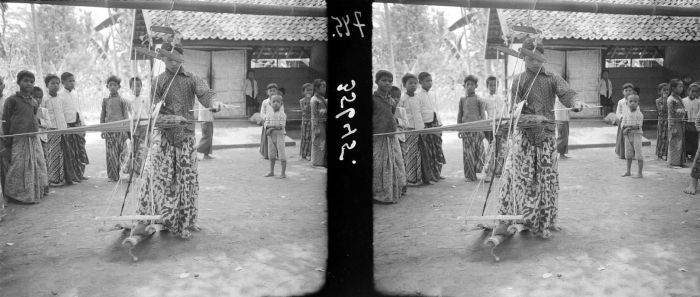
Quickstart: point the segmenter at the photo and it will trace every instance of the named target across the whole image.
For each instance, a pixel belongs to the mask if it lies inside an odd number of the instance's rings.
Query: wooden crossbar
[[[464,219],[467,221],[486,221],[505,220],[523,220],[524,216],[522,215],[492,215],[490,216],[468,216]]]
[[[132,221],[141,220],[145,221],[150,220],[161,220],[163,216],[159,215],[133,215],[129,216],[113,216],[95,217],[95,220],[100,221]]]

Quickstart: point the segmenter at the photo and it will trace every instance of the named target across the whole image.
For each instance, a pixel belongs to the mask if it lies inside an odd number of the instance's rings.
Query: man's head
[[[40,87],[36,86],[33,87],[32,97],[37,100],[37,101],[40,105],[43,99],[43,91]]]
[[[69,72],[64,72],[61,76],[61,82],[66,90],[71,91],[75,88],[75,78],[73,74]]]
[[[697,96],[700,95],[700,84],[696,83],[691,83],[689,87],[688,88],[688,95],[691,99],[695,99],[699,97]]]
[[[164,63],[165,63],[167,69],[171,72],[177,72],[180,67],[182,63],[175,59],[183,59],[184,52],[181,45],[177,44],[176,43],[174,47],[171,43],[164,43],[161,48],[162,49],[170,53],[173,57],[169,57],[165,59]]]
[[[636,111],[639,105],[639,103],[640,99],[638,95],[633,94],[627,97],[627,104],[629,107],[631,111]]]
[[[250,69],[247,72],[247,78],[253,80],[255,79],[255,74],[254,70]]]
[[[278,85],[274,83],[269,83],[271,84],[268,84],[266,89],[267,91],[267,93],[270,98],[273,96],[278,94]]]
[[[279,111],[281,107],[283,104],[283,97],[279,95],[272,95],[270,99],[270,103],[274,111]]]
[[[375,75],[375,82],[382,93],[388,94],[390,93],[393,81],[393,75],[391,72],[384,70],[379,70]]]
[[[626,83],[622,86],[623,96],[626,98],[634,93],[634,85],[631,83]]]
[[[311,98],[313,95],[314,89],[312,84],[310,83],[305,83],[302,87],[302,94],[303,94],[305,98]]]
[[[421,86],[421,88],[427,91],[429,91],[431,89],[432,85],[432,78],[430,74],[426,72],[420,72],[418,76],[419,83]]]
[[[464,80],[463,84],[466,92],[468,93],[466,94],[473,94],[478,84],[478,78],[472,75],[467,75]]]
[[[281,87],[278,90],[278,94],[282,96],[284,96],[286,93],[286,89]]]
[[[119,89],[120,89],[121,79],[114,75],[112,75],[108,77],[106,86],[112,95],[117,94]]]
[[[140,95],[141,90],[142,86],[142,80],[138,77],[133,77],[129,79],[129,86],[136,96]]]
[[[671,93],[676,95],[677,96],[678,96],[683,92],[684,86],[683,82],[680,80],[676,78],[672,79],[671,79],[669,83]]]
[[[607,70],[603,70],[601,74],[601,77],[604,79],[608,79],[609,77],[609,71]]]
[[[418,78],[414,75],[410,73],[406,73],[402,78],[402,82],[403,86],[406,88],[406,92],[410,95],[413,95],[417,89],[418,82]]]
[[[633,93],[636,95],[640,95],[641,91],[641,89],[637,86],[636,85],[633,89]]]
[[[325,80],[321,79],[315,79],[313,82],[313,84],[314,94],[318,96],[325,97],[326,93],[326,88],[327,88]]]
[[[20,91],[21,92],[27,95],[32,95],[32,94],[34,87],[35,77],[33,73],[24,69],[17,74],[17,84],[19,85]]]
[[[491,95],[495,94],[497,89],[498,83],[498,81],[496,77],[494,76],[489,76],[486,81],[487,87]]]
[[[537,43],[533,38],[528,38],[522,43],[522,48],[532,51],[534,53],[538,53],[542,55],[544,54],[544,49],[541,43]],[[532,72],[537,72],[540,70],[543,63],[535,58],[528,56],[524,56],[525,67]]]

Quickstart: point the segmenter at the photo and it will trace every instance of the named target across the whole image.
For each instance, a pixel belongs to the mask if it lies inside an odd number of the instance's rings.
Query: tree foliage
[[[448,28],[460,19],[447,19],[443,11],[421,5],[406,5],[396,4],[388,5],[388,21],[383,4],[375,4],[373,14],[373,70],[386,69],[395,71],[394,85],[401,86],[400,78],[406,73],[430,72],[433,78],[433,91],[436,96],[438,108],[447,118],[455,117],[459,97],[464,95],[462,81],[469,73],[479,78],[478,92],[486,93],[485,79],[490,75],[496,76],[503,83],[503,61],[485,60],[486,38],[488,23],[488,9],[464,9],[463,14],[467,16],[464,26],[457,26],[452,32]],[[391,62],[390,43],[393,47],[394,53],[393,67]]]

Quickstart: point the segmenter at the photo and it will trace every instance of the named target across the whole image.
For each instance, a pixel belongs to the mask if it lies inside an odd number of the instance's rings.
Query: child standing
[[[272,110],[270,102],[271,97],[278,94],[278,85],[274,83],[270,83],[267,87],[268,98],[262,101],[261,106],[260,113],[261,119],[263,126],[261,133],[260,152],[264,159],[268,159],[268,152],[267,137],[264,125],[265,119],[268,112]],[[281,106],[281,111],[284,112],[284,106]]]
[[[399,129],[408,131],[424,128],[424,123],[420,113],[419,103],[416,94],[418,83],[418,79],[415,75],[408,73],[402,78],[402,82],[407,92],[401,98],[395,112],[397,115],[401,114],[399,122]],[[423,180],[423,172],[421,167],[420,134],[405,134],[404,139],[399,139],[401,148],[403,155],[407,182],[411,184],[430,184],[429,180]]]
[[[50,185],[57,186],[68,184],[72,184],[72,180],[66,180],[66,174],[64,164],[64,154],[63,147],[64,137],[60,134],[49,134],[47,138],[48,153],[46,159],[48,176]],[[62,101],[58,94],[60,87],[60,78],[54,74],[50,74],[45,77],[44,81],[48,90],[48,97],[42,102],[48,112],[47,130],[66,129],[67,125],[64,117]]]
[[[66,170],[66,180],[74,182],[80,182],[88,179],[84,176],[86,164],[89,164],[89,159],[85,147],[85,133],[80,134],[63,134],[64,167]],[[79,109],[79,99],[75,90],[75,77],[72,73],[64,72],[61,76],[61,81],[65,90],[59,96],[61,98],[65,120],[68,128],[84,126]]]
[[[147,149],[145,143],[148,128],[144,124],[134,128],[131,139],[130,145],[126,148],[122,158],[122,172],[128,174],[132,172],[138,177],[141,173]],[[151,118],[151,106],[149,98],[141,93],[142,87],[142,80],[138,77],[132,77],[129,81],[130,92],[128,101],[130,101],[132,119],[139,119],[139,123],[143,124],[147,120]]]
[[[484,136],[482,132],[461,132],[458,137],[462,139],[463,145],[463,166],[465,179],[468,181],[475,181],[477,178],[477,173],[482,171],[483,165],[483,161],[481,157],[483,153],[483,144]],[[485,119],[486,104],[474,93],[478,83],[478,79],[472,75],[468,75],[464,80],[464,85],[466,96],[460,98],[457,118],[458,124],[481,120]]]
[[[627,97],[634,93],[634,85],[631,83],[625,83],[622,88],[623,92],[623,98],[617,102],[616,114],[618,118],[618,126],[616,142],[616,147],[615,151],[620,159],[625,159],[625,146],[624,137],[622,131],[623,110],[627,107]]]
[[[286,120],[286,116],[283,110],[281,109],[283,100],[282,96],[278,95],[273,95],[270,99],[271,109],[268,113],[265,118],[264,126],[268,144],[268,154],[270,162],[270,172],[264,176],[269,177],[274,176],[274,169],[276,160],[279,159],[281,164],[281,171],[280,178],[286,178],[286,168],[287,160],[285,150]]]
[[[103,99],[100,123],[106,123],[128,119],[130,110],[129,103],[119,95],[121,79],[113,75],[107,79],[106,86],[110,92],[110,96]],[[127,133],[123,132],[102,132],[102,138],[106,140],[106,153],[107,173],[110,181],[118,181],[120,176],[120,161],[127,137]]]
[[[326,82],[320,78],[313,81],[314,95],[311,100],[311,112],[312,134],[312,147],[311,160],[312,166],[318,166],[327,167],[326,135],[326,127],[328,104],[328,100],[325,96],[326,92]]]
[[[32,98],[36,101],[37,109],[37,113],[38,131],[42,132],[46,131],[48,118],[48,110],[42,105],[44,96],[43,91],[40,87],[34,85]],[[46,160],[48,156],[48,145],[47,143],[48,139],[46,134],[39,134],[38,137],[40,141],[39,141],[42,147],[42,151],[45,159]],[[49,191],[49,185],[46,185],[44,189],[44,195],[48,195]],[[48,176],[48,170],[47,173]]]
[[[311,98],[313,95],[313,86],[309,83],[305,83],[302,87],[302,93],[304,97],[299,101],[302,115],[301,132],[300,154],[300,158],[304,160],[310,160],[311,152],[311,108],[310,106]]]
[[[667,99],[668,117],[668,145],[667,162],[669,166],[676,169],[683,167],[686,159],[684,147],[685,125],[686,110],[682,102],[681,95],[683,93],[684,87],[683,82],[678,79],[672,79],[669,83],[671,94]]]
[[[639,95],[631,95],[627,97],[627,107],[623,111],[623,119],[621,124],[623,131],[625,142],[625,157],[627,161],[627,170],[623,177],[630,176],[632,160],[636,159],[638,162],[638,175],[631,177],[636,178],[642,178],[643,176],[642,172],[643,168],[642,135],[643,115],[639,109]]]
[[[655,103],[656,103],[658,119],[657,122],[657,138],[656,151],[657,159],[661,160],[665,160],[667,155],[668,143],[668,111],[666,102],[669,95],[669,83],[660,83],[657,88],[658,94],[660,97],[656,99]]]
[[[10,138],[4,140],[5,149],[10,152],[10,165],[6,173],[4,193],[6,197],[26,203],[39,203],[44,194],[45,187],[49,185],[44,154],[38,136],[21,136]],[[38,104],[32,97],[35,77],[32,72],[24,70],[18,73],[17,80],[19,91],[6,99],[3,109],[2,122],[3,135],[8,135],[37,132],[38,128],[37,116]]]

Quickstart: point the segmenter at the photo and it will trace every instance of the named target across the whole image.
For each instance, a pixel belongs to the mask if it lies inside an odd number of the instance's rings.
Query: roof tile
[[[220,39],[231,40],[277,40],[300,41],[327,41],[327,18],[282,16],[232,14],[200,12],[148,10],[143,10],[144,15],[151,19],[152,25],[169,26],[176,30],[180,31],[184,40]],[[240,4],[251,4],[285,6],[306,7],[325,7],[325,0],[197,0],[212,2],[234,2]]]

